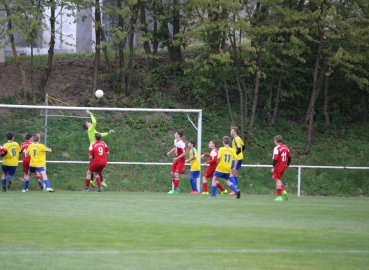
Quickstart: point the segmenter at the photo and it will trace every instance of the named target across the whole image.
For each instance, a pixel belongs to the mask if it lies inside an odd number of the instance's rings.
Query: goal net
[[[103,177],[108,185],[108,190],[121,191],[168,191],[171,187],[170,167],[174,156],[167,157],[167,152],[173,148],[174,134],[176,129],[183,129],[185,134],[185,140],[196,140],[199,154],[201,156],[202,111],[193,109],[161,109],[127,108],[80,107],[58,106],[37,106],[0,104],[1,116],[0,138],[2,143],[6,142],[6,133],[9,129],[15,132],[15,141],[20,144],[25,141],[25,133],[41,134],[41,140],[50,147],[54,152],[47,154],[47,173],[54,188],[66,190],[82,190],[89,162],[88,157],[89,142],[86,130],[83,129],[83,123],[92,121],[85,110],[89,110],[95,117],[97,122],[96,130],[101,133],[106,133],[113,129],[115,132],[103,138],[109,147],[110,153],[108,157],[109,162],[103,172]],[[15,189],[22,187],[23,174],[21,165],[19,165],[13,183]],[[179,187],[184,191],[190,191],[190,186],[188,182],[189,167],[186,165],[186,171],[181,177],[182,183]],[[30,184],[30,189],[37,189],[37,184],[33,175]]]

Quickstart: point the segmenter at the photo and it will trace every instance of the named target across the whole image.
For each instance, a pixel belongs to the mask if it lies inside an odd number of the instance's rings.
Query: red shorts
[[[282,177],[284,173],[284,171],[280,172],[278,172],[274,171],[272,175],[272,179],[277,180],[282,180]]]
[[[94,173],[95,172],[99,174],[101,174],[101,173],[106,165],[106,163],[96,163],[92,162],[90,165],[88,171],[89,169],[89,171]]]
[[[28,160],[29,161],[24,161],[23,159],[23,172],[26,174],[28,174],[29,167],[30,161]]]
[[[185,160],[179,160],[175,162],[172,165],[171,172],[176,173],[182,173],[184,172],[184,168]]]
[[[205,178],[209,179],[211,178],[212,180],[215,170],[215,168],[213,168],[209,167],[209,169],[208,167],[204,175]]]

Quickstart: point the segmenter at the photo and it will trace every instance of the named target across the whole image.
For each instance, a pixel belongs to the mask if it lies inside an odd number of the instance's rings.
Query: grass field
[[[1,210],[0,215],[0,269],[368,269],[369,261],[369,199],[362,198],[291,197],[287,202],[274,202],[274,196],[243,196],[239,201],[230,196],[218,196],[215,200],[203,195],[148,193],[105,192],[101,193],[64,192],[48,193],[35,191],[25,194],[18,191],[11,191],[0,195]]]

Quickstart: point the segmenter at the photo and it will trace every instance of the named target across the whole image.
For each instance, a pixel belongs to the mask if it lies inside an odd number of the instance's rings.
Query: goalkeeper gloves
[[[110,134],[115,133],[114,130],[111,130],[107,133]]]
[[[86,110],[86,113],[90,115],[92,115],[92,113],[88,110]]]

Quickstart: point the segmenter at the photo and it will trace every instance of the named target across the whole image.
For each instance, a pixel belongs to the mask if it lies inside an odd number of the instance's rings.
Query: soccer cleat
[[[228,191],[226,190],[222,191],[221,190],[221,195],[229,194],[228,193]]]
[[[232,196],[235,195],[237,194],[233,191],[232,191],[228,194]]]
[[[46,188],[46,192],[56,192],[51,188]]]
[[[201,194],[199,192],[195,191],[191,191],[190,194]]]
[[[209,195],[209,192],[202,192],[201,194],[205,195]]]
[[[241,195],[240,191],[239,191],[235,194],[237,194],[237,199],[239,199]]]
[[[217,196],[211,196],[208,198],[213,199],[217,198],[215,197]]]
[[[12,183],[12,181],[10,180],[8,180],[7,185],[7,189],[9,190]]]
[[[276,201],[283,201],[282,196],[278,196],[275,200]]]
[[[101,186],[97,188],[99,189],[95,190],[98,192],[102,192],[103,188]]]
[[[96,187],[96,182],[94,180],[90,180],[90,184],[92,187]]]
[[[282,196],[283,200],[288,200],[288,194],[285,190],[282,192]]]
[[[44,188],[43,186],[43,182],[39,179],[37,179],[37,181],[41,190],[45,189]]]
[[[4,187],[3,186],[2,192],[6,192],[6,188]]]
[[[103,187],[107,187],[107,184],[105,182],[101,182],[101,184]]]
[[[28,189],[24,190],[24,188],[22,191],[23,193],[28,192]]]
[[[170,194],[178,194],[179,193],[178,190],[171,190],[167,193]]]
[[[82,191],[85,192],[89,192],[90,191],[89,188],[86,188]]]

